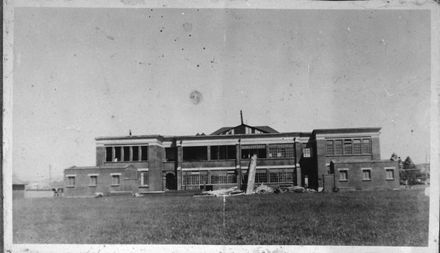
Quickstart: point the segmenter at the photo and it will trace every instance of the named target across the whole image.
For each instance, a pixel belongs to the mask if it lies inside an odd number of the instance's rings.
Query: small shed
[[[13,183],[12,187],[13,193],[13,199],[20,199],[24,198],[26,185],[27,184],[23,183],[15,182],[17,183]]]

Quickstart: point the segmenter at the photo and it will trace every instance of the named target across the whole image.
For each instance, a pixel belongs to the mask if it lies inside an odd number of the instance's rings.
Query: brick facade
[[[365,189],[394,188],[399,183],[397,170],[394,174],[394,180],[386,179],[385,167],[394,167],[390,162],[380,160],[379,128],[329,129],[315,130],[311,133],[279,133],[269,127],[254,128],[246,125],[241,125],[235,128],[222,128],[211,135],[183,136],[163,136],[157,135],[113,137],[97,137],[96,167],[72,167],[65,170],[65,196],[93,196],[97,191],[104,194],[157,192],[171,190],[188,190],[215,189],[236,186],[240,187],[245,183],[247,169],[249,165],[249,154],[258,153],[256,182],[271,185],[299,185],[317,189],[322,186],[327,189],[337,187],[341,189]],[[330,164],[334,164],[335,169],[346,169],[350,172],[348,182],[334,180],[340,177],[338,170],[329,176]],[[367,182],[359,179],[362,173],[359,169],[364,167],[371,168],[371,180]],[[120,176],[120,185],[114,185],[115,178],[119,172]],[[73,181],[68,177],[74,177],[75,185],[70,185]],[[96,186],[92,185],[96,180],[93,175],[97,175]],[[329,186],[329,179],[334,184]]]

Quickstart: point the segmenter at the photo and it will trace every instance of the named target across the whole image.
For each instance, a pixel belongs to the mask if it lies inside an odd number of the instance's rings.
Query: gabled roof
[[[278,131],[269,126],[256,126],[254,127],[264,132],[269,133],[279,133]]]
[[[253,128],[259,130],[264,133],[279,133],[279,132],[269,126],[252,126],[245,124],[241,124],[233,127],[223,127],[217,130],[210,134],[211,135],[220,135],[234,128],[240,127],[241,126],[245,126],[251,128]]]
[[[210,134],[211,135],[218,135],[227,131],[233,128],[234,127],[221,127],[221,128],[217,130]]]

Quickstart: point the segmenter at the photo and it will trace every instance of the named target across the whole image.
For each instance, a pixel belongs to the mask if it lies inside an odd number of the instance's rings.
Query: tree
[[[408,155],[407,158],[403,161],[402,165],[402,169],[400,170],[400,174],[401,180],[405,181],[405,184],[407,184],[411,185],[416,183],[416,174],[417,176],[416,166],[413,162],[411,158]]]
[[[416,165],[415,165],[412,160],[408,155],[407,158],[404,160],[403,165],[403,169],[405,170],[416,169]]]

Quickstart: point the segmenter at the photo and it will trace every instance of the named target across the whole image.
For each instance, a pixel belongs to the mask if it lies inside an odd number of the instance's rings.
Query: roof
[[[325,129],[314,129],[312,133],[312,135],[315,134],[330,134],[349,133],[359,133],[374,132],[378,132],[382,129],[379,127],[367,127],[363,128],[345,128]]]
[[[161,139],[161,141],[164,137],[161,135],[157,135],[137,135],[119,136],[112,136],[104,137],[106,136],[97,137],[94,139],[98,141],[101,140],[111,140],[128,139]]]
[[[135,167],[131,164],[117,164],[116,162],[116,164],[100,166],[72,166],[64,170],[73,170],[71,169],[80,170],[97,169],[119,169],[125,169],[129,167]]]
[[[219,135],[219,134],[229,130],[233,128],[234,127],[222,127],[210,134],[211,135]]]
[[[232,127],[222,127],[219,129],[210,134],[211,135],[220,135],[220,134],[225,132],[231,129],[239,127],[243,125],[248,127],[257,129],[265,133],[279,133],[278,131],[269,126],[252,126],[245,124],[240,124],[240,125]]]
[[[255,128],[257,128],[268,133],[279,133],[278,131],[269,126],[255,126]]]

